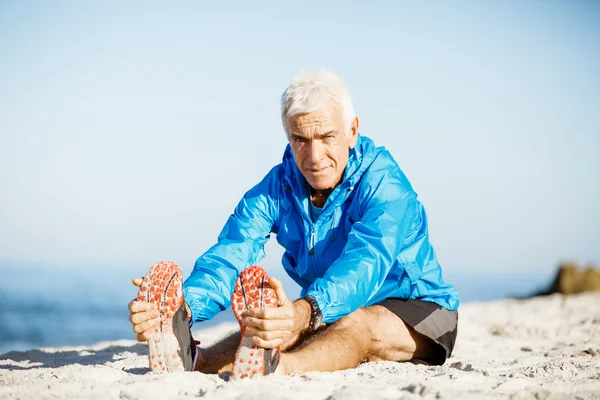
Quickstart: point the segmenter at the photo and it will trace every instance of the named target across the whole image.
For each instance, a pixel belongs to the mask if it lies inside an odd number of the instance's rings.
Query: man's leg
[[[404,361],[427,358],[432,352],[436,351],[436,344],[419,334],[409,327],[397,316],[383,306],[376,305],[362,308],[330,325],[321,333],[315,336],[305,344],[298,346],[297,350],[290,352],[282,353],[278,372],[289,374],[297,372],[320,371],[333,371],[351,368],[355,367],[364,361]]]
[[[200,372],[208,374],[214,374],[231,371],[237,349],[241,341],[240,331],[236,331],[228,335],[211,346],[206,348],[198,348],[198,355],[194,370]],[[324,330],[323,328],[317,332],[306,334],[298,339],[300,340],[291,346],[290,351],[297,349],[306,345],[314,337]]]
[[[235,355],[241,339],[239,330],[230,334],[211,346],[203,349],[198,348],[199,352],[195,368],[194,370],[204,373],[212,373],[210,374],[220,373],[231,370]]]

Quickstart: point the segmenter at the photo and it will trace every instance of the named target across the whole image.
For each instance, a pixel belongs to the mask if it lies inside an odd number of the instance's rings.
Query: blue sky
[[[286,142],[279,116],[279,98],[291,77],[302,69],[325,67],[341,75],[350,86],[362,132],[390,150],[411,181],[429,215],[431,237],[443,267],[449,271],[504,273],[552,270],[560,260],[600,261],[600,12],[600,3],[591,1],[469,2],[371,2],[356,6],[348,2],[177,2],[23,2],[0,3],[0,261],[69,266],[98,265],[142,272],[157,259],[176,260],[189,272],[195,259],[214,242],[219,231],[241,196],[279,162]],[[273,239],[264,265],[277,266],[281,252]]]

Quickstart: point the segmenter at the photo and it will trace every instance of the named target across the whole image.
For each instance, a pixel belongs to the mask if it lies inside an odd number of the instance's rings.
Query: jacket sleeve
[[[268,240],[277,217],[278,201],[277,167],[275,167],[260,183],[246,193],[235,209],[234,213],[229,217],[218,238],[218,242],[196,260],[192,273],[183,285],[184,297],[192,312],[192,321],[198,321],[209,320],[219,312],[229,307],[236,278],[242,270],[259,262],[265,256],[264,245]]]
[[[419,208],[416,194],[402,176],[383,177],[368,186],[359,200],[361,203],[362,217],[352,225],[347,242],[339,258],[331,264],[322,278],[316,279],[305,293],[315,298],[323,314],[323,322],[330,323],[348,314],[365,305],[381,286],[401,251],[408,236],[413,234],[418,227],[413,227]]]

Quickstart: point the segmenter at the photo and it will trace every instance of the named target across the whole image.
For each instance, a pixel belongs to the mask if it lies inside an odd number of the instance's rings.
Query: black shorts
[[[425,359],[420,360],[432,365],[442,365],[450,357],[456,341],[457,331],[458,311],[450,311],[434,303],[413,299],[407,299],[389,298],[377,304],[385,307],[397,316],[418,333],[430,340],[434,344],[435,352]]]

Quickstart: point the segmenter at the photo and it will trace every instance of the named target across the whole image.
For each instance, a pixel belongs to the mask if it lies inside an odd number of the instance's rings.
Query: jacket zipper
[[[332,242],[335,241],[335,227],[334,225],[336,221],[336,217],[337,211],[341,203],[346,200],[351,191],[354,190],[354,186],[349,186],[351,187],[348,187],[343,196],[343,200],[342,200],[338,203],[336,203],[333,213],[331,226],[331,230],[332,234],[331,239]]]
[[[309,243],[308,254],[312,256],[314,253],[314,248],[316,233],[316,222],[312,222],[312,218],[307,214],[302,205],[298,197],[294,195],[292,190],[292,196],[304,220],[307,221],[310,227],[311,231]],[[314,257],[310,257],[313,258],[313,266],[316,272],[316,262],[314,261]],[[291,191],[291,185],[288,181],[289,187]],[[308,201],[311,201],[309,197]]]
[[[312,218],[307,214],[299,200],[296,196],[293,196],[300,211],[304,219],[309,222],[311,229],[308,252],[309,256],[314,256],[315,250],[314,252],[315,243],[317,232],[317,223],[319,219],[324,215],[322,214],[320,215],[316,222],[312,222]],[[335,217],[337,209],[337,206],[347,198],[349,194],[354,188],[354,186],[351,186],[346,189],[344,194],[342,195],[343,199],[335,202],[335,204],[331,203],[328,208],[330,207],[334,207],[332,223],[331,230],[332,228],[332,242],[335,238],[333,225],[335,222]],[[314,257],[312,257],[313,261],[313,265],[316,273],[316,261]],[[288,185],[291,191],[291,185],[288,181]],[[311,201],[309,197],[308,201]]]

